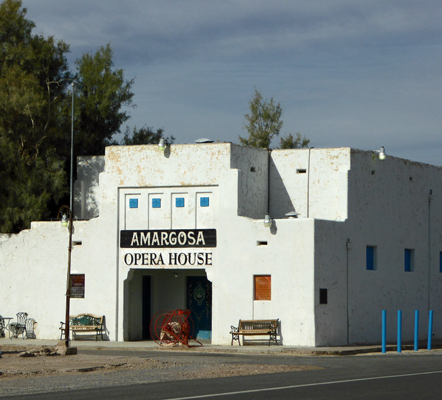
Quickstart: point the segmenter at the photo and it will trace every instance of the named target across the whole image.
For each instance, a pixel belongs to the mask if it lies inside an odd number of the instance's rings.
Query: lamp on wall
[[[379,151],[378,150],[379,154],[379,160],[385,160],[386,157],[385,148],[383,145]]]
[[[65,205],[61,207],[58,214],[58,219],[60,219],[62,228],[65,228],[69,226],[69,221],[71,212],[69,207]]]
[[[161,138],[159,141],[158,145],[158,149],[163,152],[164,152],[166,147],[166,143],[164,138]]]
[[[266,214],[264,220],[264,226],[268,228],[271,227],[272,223],[272,219],[269,214]]]

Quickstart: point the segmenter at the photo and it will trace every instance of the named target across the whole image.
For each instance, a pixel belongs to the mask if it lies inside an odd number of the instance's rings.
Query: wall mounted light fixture
[[[264,220],[264,226],[268,228],[269,227],[271,227],[272,223],[272,219],[269,214],[266,214]]]
[[[60,219],[61,225],[64,229],[65,228],[69,226],[69,222],[71,211],[69,207],[65,205],[60,208],[57,219]]]
[[[158,149],[163,152],[165,151],[166,144],[164,138],[161,138],[159,141],[158,145]]]
[[[385,148],[383,145],[379,151],[378,150],[379,154],[379,160],[385,160],[386,157]]]

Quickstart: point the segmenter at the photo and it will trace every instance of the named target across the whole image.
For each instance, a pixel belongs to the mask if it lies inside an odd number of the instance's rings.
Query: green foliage
[[[282,108],[279,103],[275,104],[272,97],[269,102],[263,101],[263,97],[259,91],[255,88],[255,94],[249,104],[250,110],[250,114],[246,114],[245,117],[248,123],[246,129],[250,136],[246,139],[239,136],[239,140],[242,145],[250,146],[258,148],[269,148],[272,138],[280,133],[283,123],[281,120],[282,112]]]
[[[62,88],[50,88],[50,83],[67,77],[67,63],[64,55],[68,50],[68,46],[62,42],[57,42],[51,37],[46,39],[38,35],[32,35],[33,23],[25,18],[26,9],[21,8],[21,0],[5,0],[0,5],[0,183],[0,232],[16,232],[29,226],[31,220],[39,220],[48,215],[48,203],[52,201],[56,202],[66,190],[65,175],[63,168],[63,161],[56,152],[51,140],[54,131],[56,127],[52,118],[51,108],[64,97]]]
[[[132,100],[133,94],[131,90],[134,80],[126,81],[122,69],[114,69],[112,58],[113,54],[109,44],[105,47],[101,47],[95,54],[85,53],[76,63],[77,67],[78,97],[75,101],[78,114],[78,123],[76,137],[75,154],[79,156],[93,154],[97,155],[104,154],[105,147],[112,143],[112,136],[120,132],[120,126],[130,118],[128,112],[122,110],[122,106],[133,106]]]
[[[160,128],[155,132],[149,127],[145,126],[138,130],[136,126],[131,133],[129,127],[127,127],[124,137],[121,142],[122,145],[134,145],[153,144],[157,144],[162,137],[169,143],[173,143],[175,139],[172,135],[169,139],[169,137],[164,137],[164,130]]]
[[[252,99],[249,103],[250,113],[245,115],[247,122],[246,129],[249,134],[248,139],[239,137],[240,144],[258,148],[270,148],[271,141],[275,136],[279,135],[283,125],[283,121],[281,119],[283,110],[279,102],[277,105],[271,97],[270,101],[263,101],[263,97],[259,91],[255,88],[255,93]],[[308,147],[310,140],[305,137],[301,137],[301,133],[297,133],[296,140],[292,134],[280,139],[280,149],[289,149],[304,148]]]
[[[280,140],[280,148],[283,149],[292,149],[307,148],[310,142],[310,140],[305,137],[306,136],[302,137],[300,133],[295,134],[297,135],[296,139],[294,138],[292,134],[290,134]]]
[[[34,23],[26,18],[26,9],[22,7],[21,0],[0,0],[0,233],[18,232],[30,227],[30,222],[56,216],[62,200],[68,202],[71,143],[72,82],[75,86],[74,97],[74,156],[104,154],[105,145],[117,144],[112,136],[119,133],[122,125],[129,119],[129,113],[122,108],[133,105],[132,80],[125,80],[123,70],[114,68],[112,51],[109,45],[102,47],[94,53],[87,53],[77,60],[75,74],[70,73],[65,55],[70,50],[68,45],[51,37],[33,34]],[[161,129],[154,133],[149,127],[134,131],[131,139],[127,130],[124,141],[135,143],[155,141],[164,134]]]

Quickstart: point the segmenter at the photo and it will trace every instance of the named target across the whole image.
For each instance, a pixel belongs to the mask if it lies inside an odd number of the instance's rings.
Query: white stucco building
[[[172,145],[162,152],[155,145],[107,147],[105,157],[84,157],[79,160],[75,214],[80,220],[74,222],[72,261],[72,273],[85,277],[85,298],[71,298],[71,315],[87,312],[106,316],[107,338],[113,341],[148,339],[150,319],[159,310],[191,308],[200,338],[211,338],[213,344],[230,344],[229,328],[241,319],[280,318],[280,340],[287,345],[318,346],[381,342],[381,310],[387,310],[387,341],[396,339],[396,311],[403,310],[403,340],[412,340],[414,331],[414,310],[420,310],[420,338],[427,338],[428,310],[434,310],[434,338],[442,338],[442,169],[389,156],[381,162],[376,153],[345,148],[327,149],[275,150],[254,149],[227,143],[213,144]],[[24,310],[37,321],[36,334],[38,338],[54,339],[59,337],[59,322],[64,319],[67,262],[68,230],[58,222],[33,222],[30,230],[0,237],[0,315],[12,317]],[[266,213],[273,218],[271,228],[263,225]],[[286,214],[299,213],[296,218]]]

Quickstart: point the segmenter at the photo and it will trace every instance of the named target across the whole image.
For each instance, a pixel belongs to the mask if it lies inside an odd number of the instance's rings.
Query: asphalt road
[[[442,399],[442,351],[429,353],[405,353],[397,354],[331,357],[304,357],[273,355],[252,355],[194,354],[170,352],[162,352],[156,356],[166,359],[184,359],[196,362],[203,360],[212,362],[233,363],[308,365],[321,367],[322,369],[238,377],[176,381],[154,382],[138,384],[110,383],[106,386],[82,390],[80,380],[62,392],[56,391],[45,393],[19,396],[20,399],[108,399],[248,399],[325,399],[329,400],[340,399],[402,399]],[[125,352],[124,356],[131,355],[151,357],[152,353],[140,352]],[[1,398],[17,400],[18,396]],[[110,350],[105,354],[113,354]]]

